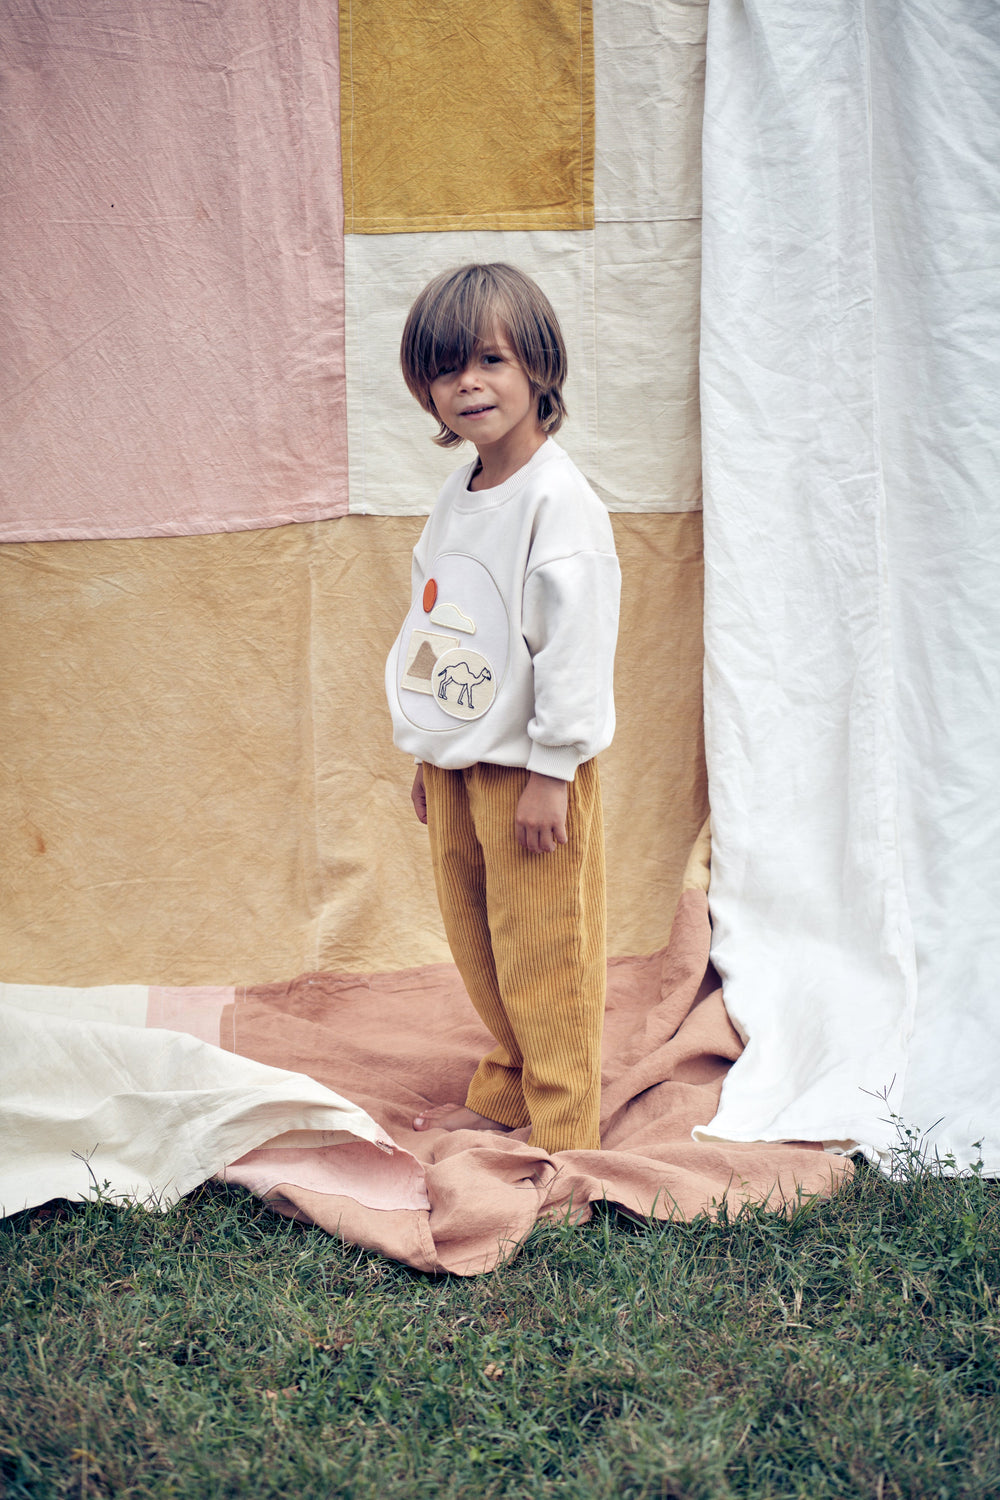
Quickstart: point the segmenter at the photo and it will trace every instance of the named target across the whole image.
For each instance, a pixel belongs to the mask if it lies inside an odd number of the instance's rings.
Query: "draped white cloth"
[[[295,1182],[346,1195],[379,1210],[427,1207],[422,1168],[408,1151],[400,1150],[367,1112],[308,1076],[241,1057],[186,1033],[146,1025],[148,988],[136,985],[78,989],[0,984],[0,1217],[59,1197],[81,1202],[96,1193],[164,1209],[215,1173],[264,1193],[280,1182]]]
[[[898,1140],[895,1118],[940,1154],[1000,1172],[1000,280],[1000,15],[994,0],[711,0],[705,124],[702,379],[705,466],[707,731],[713,830],[714,954],[732,1017],[748,1041],[704,1137],[852,1141],[884,1153]]]

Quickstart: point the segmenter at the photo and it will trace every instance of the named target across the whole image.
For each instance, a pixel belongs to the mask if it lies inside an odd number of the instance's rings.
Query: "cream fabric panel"
[[[595,0],[596,151],[595,156],[595,380],[598,412],[597,459],[590,476],[612,509],[682,511],[701,507],[701,467],[698,386],[701,178],[701,129],[703,112],[707,0]]]
[[[601,223],[595,229],[594,282],[594,372],[596,423],[590,446],[596,449],[587,476],[612,511],[677,512],[701,508],[701,461],[698,380],[700,221],[694,219],[662,222]]]
[[[602,224],[591,233],[465,233],[346,237],[348,415],[351,509],[356,514],[427,514],[456,458],[430,442],[437,423],[421,412],[406,389],[399,368],[399,343],[406,314],[417,292],[435,273],[470,261],[507,260],[536,278],[552,301],[566,338],[571,373],[565,389],[571,416],[557,436],[612,510],[656,512],[697,509],[700,505],[700,443],[697,394],[697,335],[700,253],[698,221]]]
[[[144,985],[117,985],[86,987],[61,987],[0,983],[0,1006],[41,1015],[71,1017],[78,1021],[90,1021],[119,1026],[146,1026],[149,989]]]
[[[309,969],[390,969],[447,958],[423,831],[409,805],[410,762],[393,747],[382,685],[383,662],[409,600],[409,559],[422,519],[353,517],[337,522],[208,538],[29,545],[0,549],[4,620],[0,832],[5,858],[0,934],[4,980],[14,983],[211,985],[284,979]],[[701,561],[699,516],[621,516],[614,520],[624,579],[616,740],[602,760],[608,832],[610,950],[618,955],[651,950],[665,942],[684,863],[706,809],[701,737]]]
[[[594,0],[596,100],[595,216],[598,222],[697,218],[701,211],[701,129],[703,105],[707,0]]]
[[[567,391],[572,420],[557,437],[585,470],[593,456],[594,410],[593,305],[593,234],[564,232],[482,233],[351,235],[345,239],[347,320],[348,429],[351,511],[366,514],[427,514],[444,479],[462,458],[439,449],[430,440],[438,425],[418,407],[404,385],[399,366],[399,344],[406,315],[417,293],[434,274],[473,261],[509,260],[537,279],[553,303],[569,349],[571,376]]]
[[[113,1199],[132,1200],[164,1211],[187,1192],[251,1150],[293,1132],[308,1131],[325,1144],[367,1142],[381,1147],[366,1164],[388,1206],[412,1207],[414,1162],[408,1153],[394,1154],[387,1134],[364,1110],[307,1076],[237,1056],[185,1034],[95,1021],[84,997],[79,1019],[72,991],[48,991],[48,1002],[62,1011],[44,1013],[15,1004],[0,1006],[0,1093],[4,1150],[0,1163],[0,1214],[8,1214],[58,1196],[79,1202],[91,1199],[95,1182]]]

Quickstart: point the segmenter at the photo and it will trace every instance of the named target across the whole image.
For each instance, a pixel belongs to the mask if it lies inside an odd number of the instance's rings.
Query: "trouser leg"
[[[581,766],[569,788],[568,843],[549,854],[529,854],[516,843],[514,812],[528,772],[480,763],[462,773],[469,819],[465,835],[474,837],[480,853],[476,860],[477,961],[488,941],[490,955],[489,1016],[473,993],[473,1001],[501,1046],[482,1061],[469,1089],[468,1106],[507,1124],[515,1058],[521,1058],[520,1086],[532,1126],[531,1141],[548,1151],[599,1148],[600,1069],[606,978],[604,848],[600,793],[596,762]],[[493,1029],[498,1010],[503,1024]]]
[[[497,979],[487,907],[485,862],[472,817],[466,782],[469,772],[444,770],[425,763],[424,778],[432,862],[440,907],[451,952],[474,1007],[498,1045],[481,1061],[475,1078],[485,1082],[479,1104],[467,1099],[468,1106],[489,1118],[515,1129],[530,1122],[522,1087],[522,1052],[505,1010]]]

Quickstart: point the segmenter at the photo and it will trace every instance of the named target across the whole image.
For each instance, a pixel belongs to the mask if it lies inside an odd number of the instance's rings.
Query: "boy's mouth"
[[[461,416],[474,416],[492,410],[494,407],[487,405],[481,405],[462,409],[459,414]]]

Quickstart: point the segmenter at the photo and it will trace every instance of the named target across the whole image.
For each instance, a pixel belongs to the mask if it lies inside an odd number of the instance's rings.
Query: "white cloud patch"
[[[430,614],[430,620],[433,624],[444,627],[459,630],[467,634],[474,634],[476,630],[475,622],[464,614],[455,604],[446,602],[439,602]]]

